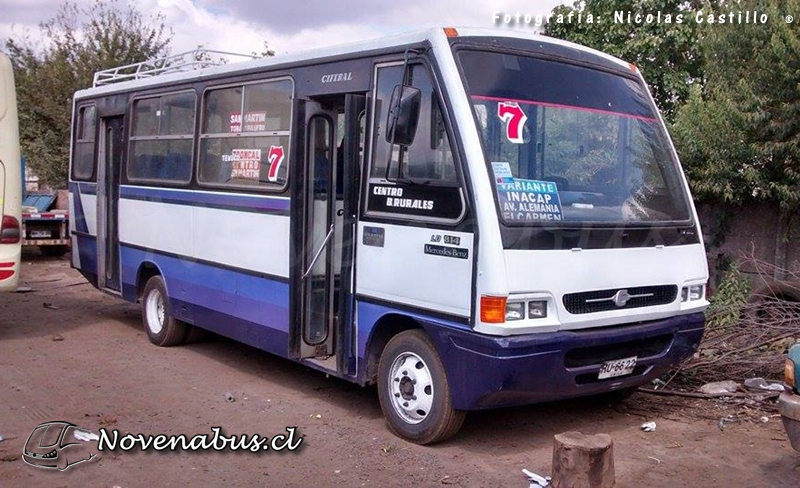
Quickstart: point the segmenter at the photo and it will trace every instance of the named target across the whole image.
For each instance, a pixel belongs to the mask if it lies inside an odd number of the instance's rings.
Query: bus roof
[[[323,61],[329,58],[365,53],[407,45],[413,45],[427,41],[434,45],[448,42],[444,28],[433,28],[425,30],[405,33],[374,39],[302,51],[295,53],[271,57],[258,58],[253,60],[223,64],[206,68],[144,77],[127,81],[113,82],[75,92],[76,99],[141,89],[154,86],[213,77],[224,74],[246,73],[269,67],[279,67],[311,61]],[[454,29],[458,33],[458,37],[484,37],[532,40],[545,45],[561,46],[585,54],[593,55],[624,68],[628,68],[629,64],[612,56],[584,46],[538,34],[506,29],[469,28],[459,27]]]

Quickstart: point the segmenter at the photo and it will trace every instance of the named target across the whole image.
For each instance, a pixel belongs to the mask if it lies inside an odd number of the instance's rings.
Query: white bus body
[[[96,287],[131,301],[142,300],[144,326],[151,341],[161,346],[181,343],[190,327],[202,327],[360,384],[376,383],[390,429],[419,444],[443,440],[459,430],[465,411],[575,397],[633,388],[664,373],[694,352],[703,333],[707,268],[697,216],[667,131],[638,70],[620,60],[570,43],[507,31],[439,29],[341,47],[155,76],[136,75],[75,94],[70,192],[73,263]]]
[[[17,107],[13,71],[9,58],[0,52],[0,292],[17,290],[19,279],[21,248],[20,230],[22,187],[21,162],[19,144]]]

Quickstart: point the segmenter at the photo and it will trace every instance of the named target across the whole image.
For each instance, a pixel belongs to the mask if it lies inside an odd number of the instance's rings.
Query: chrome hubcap
[[[391,403],[396,413],[406,422],[410,424],[418,424],[427,418],[432,407],[434,394],[432,377],[429,369],[423,360],[414,353],[407,352],[397,356],[391,366],[388,380]]]

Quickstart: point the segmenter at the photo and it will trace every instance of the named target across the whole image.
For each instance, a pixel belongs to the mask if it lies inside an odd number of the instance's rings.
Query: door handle
[[[301,279],[305,280],[311,272],[318,259],[322,253],[331,237],[333,233],[334,229],[334,224],[331,224],[330,228],[324,240],[319,249],[312,260],[312,261],[305,273],[303,275]]]

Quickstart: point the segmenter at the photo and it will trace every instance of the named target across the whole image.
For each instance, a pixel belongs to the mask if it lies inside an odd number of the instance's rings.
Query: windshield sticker
[[[259,173],[261,157],[261,149],[233,149],[231,154],[222,154],[222,162],[231,162],[231,179],[238,178],[259,180]]]
[[[503,183],[512,183],[514,180],[510,165],[508,162],[493,162],[491,163],[496,183],[500,184]]]
[[[524,143],[523,134],[523,130],[528,117],[517,102],[506,101],[498,103],[498,109],[497,113],[499,118],[506,123],[506,136],[509,141],[513,143],[520,144]]]
[[[511,182],[497,184],[498,197],[503,219],[509,222],[526,222],[559,221],[563,220],[561,203],[555,182],[520,179],[516,178]]]
[[[270,164],[268,175],[268,180],[271,182],[276,182],[278,179],[278,171],[284,159],[285,154],[283,146],[274,146],[274,145],[270,147],[267,159]]]
[[[266,112],[260,111],[255,112],[246,112],[244,118],[244,132],[257,132],[266,130]],[[230,133],[242,133],[242,116],[241,112],[237,111],[230,114]]]

